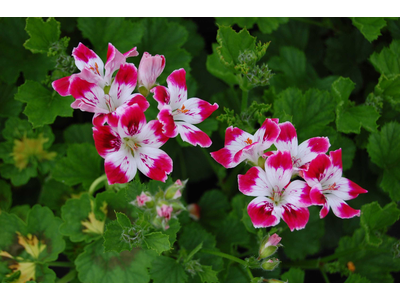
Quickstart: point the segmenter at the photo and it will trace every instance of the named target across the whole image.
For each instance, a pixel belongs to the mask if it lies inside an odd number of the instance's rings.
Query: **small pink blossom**
[[[143,192],[138,196],[136,197],[136,201],[138,206],[140,207],[144,206],[146,202],[152,201],[152,198],[150,194],[146,192],[147,193]]]
[[[172,217],[173,207],[165,204],[164,203],[161,207],[157,206],[156,211],[157,209],[157,214],[161,219],[162,217],[162,223],[164,228],[167,229],[169,228],[168,222],[171,218]]]
[[[145,88],[144,95],[145,97],[156,83],[157,79],[163,71],[165,66],[165,58],[163,55],[159,55],[151,56],[148,52],[144,52],[139,65],[138,72],[138,81],[139,91],[143,87]]]

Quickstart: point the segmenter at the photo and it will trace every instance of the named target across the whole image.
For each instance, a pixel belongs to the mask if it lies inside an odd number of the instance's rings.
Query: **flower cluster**
[[[245,160],[253,165],[244,175],[238,175],[239,190],[246,195],[256,197],[249,203],[247,210],[255,228],[275,226],[282,220],[288,224],[290,231],[304,229],[309,219],[309,212],[307,207],[314,205],[321,205],[320,217],[324,218],[331,208],[334,214],[341,218],[350,218],[360,215],[360,210],[353,209],[344,201],[352,199],[367,191],[348,179],[342,177],[342,166],[341,149],[330,152],[329,156],[325,154],[330,146],[329,139],[325,137],[315,137],[298,144],[296,129],[291,122],[279,123],[279,119],[266,119],[258,130],[252,135],[238,128],[229,127],[226,131],[224,148],[210,154],[219,163],[227,168],[233,168]],[[272,150],[273,144],[277,150]]]
[[[184,69],[175,70],[167,78],[168,87],[158,86],[156,80],[164,70],[165,64],[165,58],[162,54],[153,56],[146,52],[142,56],[138,70],[133,63],[126,63],[127,58],[139,55],[135,47],[122,55],[110,42],[108,46],[107,59],[105,65],[95,52],[80,43],[72,52],[76,65],[80,72],[57,80],[53,82],[53,88],[62,96],[72,95],[75,100],[70,107],[93,113],[93,135],[97,151],[105,160],[105,170],[109,184],[126,183],[133,179],[138,170],[150,178],[165,182],[168,174],[172,172],[173,166],[173,160],[163,150],[159,149],[169,138],[175,137],[179,134],[183,140],[195,146],[207,147],[211,146],[211,139],[202,131],[194,125],[200,123],[211,115],[218,107],[198,98],[187,99],[186,74]],[[158,103],[159,112],[156,120],[146,121],[145,112],[150,105],[146,98],[151,92]],[[167,215],[169,210],[163,209],[160,213]],[[137,87],[138,93],[133,93]]]
[[[186,187],[187,180],[182,181],[178,179],[175,183],[171,185],[164,191],[161,190],[157,193],[153,195],[148,192],[143,192],[132,201],[131,204],[136,206],[147,212],[151,220],[153,225],[157,228],[162,228],[165,230],[169,228],[168,222],[172,218],[176,217],[182,210],[186,210],[184,204],[180,201],[182,194],[182,190]]]

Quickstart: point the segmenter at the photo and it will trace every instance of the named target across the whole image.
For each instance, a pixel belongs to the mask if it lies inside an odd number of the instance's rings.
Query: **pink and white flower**
[[[157,206],[156,210],[157,212],[158,218],[159,216],[162,220],[162,223],[163,227],[165,230],[169,228],[168,222],[171,218],[172,217],[173,207],[165,204],[164,204],[160,207],[161,206]]]
[[[258,165],[258,161],[266,149],[270,148],[277,138],[280,132],[278,124],[278,119],[271,119],[267,118],[263,123],[261,127],[252,135],[236,127],[228,127],[225,134],[225,143],[223,148],[215,152],[212,152],[211,155],[215,160],[226,168],[233,168],[245,160],[249,161],[255,165]]]
[[[326,137],[317,137],[311,138],[305,141],[298,145],[298,142],[296,130],[292,123],[288,122],[283,123],[279,124],[280,132],[279,136],[274,143],[277,149],[281,151],[289,151],[292,158],[294,174],[298,172],[307,168],[309,162],[311,162],[318,154],[327,152],[330,146],[329,139]]]
[[[310,197],[312,204],[324,206],[323,207],[320,212],[320,218],[324,218],[328,213],[331,207],[333,212],[338,218],[351,218],[355,216],[360,216],[360,210],[357,210],[350,207],[345,201],[356,198],[360,193],[367,193],[367,191],[348,179],[342,177],[342,153],[340,148],[338,150],[330,152],[330,156],[323,154],[319,154],[310,164],[308,170],[303,172],[303,177],[311,188],[310,193]]]
[[[145,192],[141,191],[143,192],[138,196],[136,197],[136,201],[133,201],[133,204],[138,205],[136,206],[143,207],[147,201],[148,202],[149,202],[153,200],[153,198],[149,192]]]
[[[186,72],[183,68],[172,72],[167,79],[168,88],[161,86],[154,87],[151,91],[154,95],[154,99],[158,102],[159,113],[158,118],[163,125],[163,131],[165,135],[171,138],[175,137],[179,134],[183,140],[195,146],[199,145],[202,147],[209,147],[212,142],[208,135],[192,124],[197,124],[203,121],[211,115],[218,107],[217,103],[212,104],[198,98],[193,98],[187,99],[187,89],[185,76]]]
[[[162,124],[156,120],[151,121],[147,124],[143,111],[137,103],[131,106],[127,106],[118,118],[118,127],[106,126],[99,126],[93,127],[93,135],[97,151],[105,160],[105,170],[109,184],[120,183],[126,183],[133,179],[138,169],[149,178],[165,182],[167,176],[172,170],[173,161],[164,151],[158,149],[169,139],[162,134]]]
[[[92,50],[81,43],[79,43],[78,47],[74,48],[71,55],[74,57],[76,66],[81,72],[70,76],[64,77],[53,82],[52,85],[55,90],[62,96],[66,96],[71,95],[70,87],[71,81],[74,77],[79,77],[84,80],[96,84],[101,88],[111,85],[112,76],[115,71],[119,69],[120,65],[125,63],[127,57],[133,57],[139,54],[136,50],[136,46],[129,51],[123,54],[118,51],[110,42],[108,45],[107,60],[105,65],[98,55]]]
[[[96,125],[103,125],[106,121],[112,126],[117,127],[118,117],[117,109],[125,104],[129,106],[136,103],[145,111],[149,106],[148,102],[140,93],[132,94],[136,86],[137,80],[137,72],[136,67],[131,63],[121,65],[110,87],[106,91],[96,83],[92,83],[82,79],[78,76],[71,78],[70,91],[75,100],[71,105],[72,108],[94,113],[93,123]]]
[[[309,212],[306,207],[311,205],[309,197],[310,187],[303,181],[297,180],[290,182],[293,169],[291,157],[289,151],[277,151],[276,153],[268,157],[265,163],[265,170],[257,166],[250,168],[248,172],[244,175],[238,175],[239,190],[245,195],[257,197],[248,204],[247,211],[255,228],[274,226],[278,224],[281,218],[287,223],[291,231],[304,228],[309,218]]]
[[[142,93],[142,88],[144,88],[144,96],[147,96],[152,87],[156,84],[157,79],[163,71],[165,67],[165,56],[156,54],[158,55],[153,56],[147,52],[144,52],[139,65],[138,72],[138,83],[139,89]]]

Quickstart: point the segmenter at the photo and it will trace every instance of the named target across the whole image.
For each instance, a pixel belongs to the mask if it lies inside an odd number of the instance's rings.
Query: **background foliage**
[[[272,282],[276,279],[291,282],[399,282],[400,266],[399,216],[400,180],[400,20],[395,18],[57,18],[0,18],[0,25],[0,176],[0,253],[0,280],[4,282],[22,281],[21,272],[12,272],[8,254],[15,257],[22,252],[16,234],[38,237],[39,256],[26,250],[20,260],[35,270],[35,282]],[[137,45],[139,53],[164,54],[167,66],[157,81],[162,85],[173,70],[184,67],[188,77],[188,94],[219,105],[219,109],[199,127],[212,137],[213,145],[208,149],[193,147],[178,140],[170,140],[163,148],[174,161],[172,179],[165,184],[152,182],[143,177],[126,185],[107,186],[90,195],[88,190],[94,180],[104,174],[103,159],[97,154],[92,137],[91,115],[71,108],[72,97],[60,97],[51,87],[52,81],[77,71],[70,53],[81,41],[105,60],[108,41],[123,53]],[[328,136],[332,145],[330,150],[342,148],[344,175],[369,191],[350,202],[351,206],[362,211],[361,217],[348,220],[337,219],[332,213],[321,221],[317,209],[310,208],[310,220],[304,230],[291,232],[283,221],[275,229],[254,229],[245,209],[251,198],[240,194],[237,188],[237,173],[244,174],[249,166],[243,165],[228,171],[212,160],[209,152],[222,148],[226,126],[235,125],[253,134],[266,117],[277,117],[281,122],[289,120],[296,126],[299,142],[314,136]],[[144,188],[156,194],[176,180],[190,178],[183,197],[187,204],[196,202],[201,208],[200,221],[191,220],[186,210],[171,221],[169,230],[159,231],[149,228],[147,216],[130,204]],[[276,253],[282,263],[273,272],[264,271],[252,262],[258,254],[259,242],[267,232],[279,232],[284,246]],[[132,226],[144,233],[140,244],[127,242],[121,238]],[[248,75],[266,65],[272,73],[258,81]],[[256,53],[256,60],[249,63],[238,58],[246,49]],[[156,118],[155,102],[149,96],[150,107],[146,112],[147,120]],[[236,261],[217,256],[216,252],[237,257]],[[128,59],[138,67],[140,57]],[[243,105],[243,94],[249,99]]]

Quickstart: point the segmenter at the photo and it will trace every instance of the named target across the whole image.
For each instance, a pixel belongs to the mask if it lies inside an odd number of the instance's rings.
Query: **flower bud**
[[[183,190],[188,180],[184,180],[182,183],[182,181],[178,179],[173,185],[169,186],[165,192],[165,199],[168,200],[174,200],[180,198],[182,194],[181,191],[182,190]]]
[[[276,233],[270,236],[268,234],[262,241],[260,245],[259,252],[259,258],[257,259],[261,259],[266,258],[274,254],[281,245],[278,243],[281,241],[281,237],[279,237]]]
[[[189,212],[189,216],[196,221],[198,221],[200,218],[200,206],[198,204],[194,203],[187,205],[187,208]]]
[[[271,258],[273,259],[265,260],[261,265],[261,267],[265,270],[269,271],[273,271],[279,264],[280,263],[279,259],[275,258]]]
[[[136,197],[136,204],[137,206],[142,207],[146,204],[147,207],[147,202],[151,202],[153,199],[153,198],[150,193],[146,192],[142,192],[139,196]]]
[[[153,56],[147,52],[144,52],[139,65],[138,72],[138,80],[139,92],[143,94],[146,98],[151,88],[156,84],[157,77],[163,72],[165,65],[165,57],[162,55],[157,55]]]

